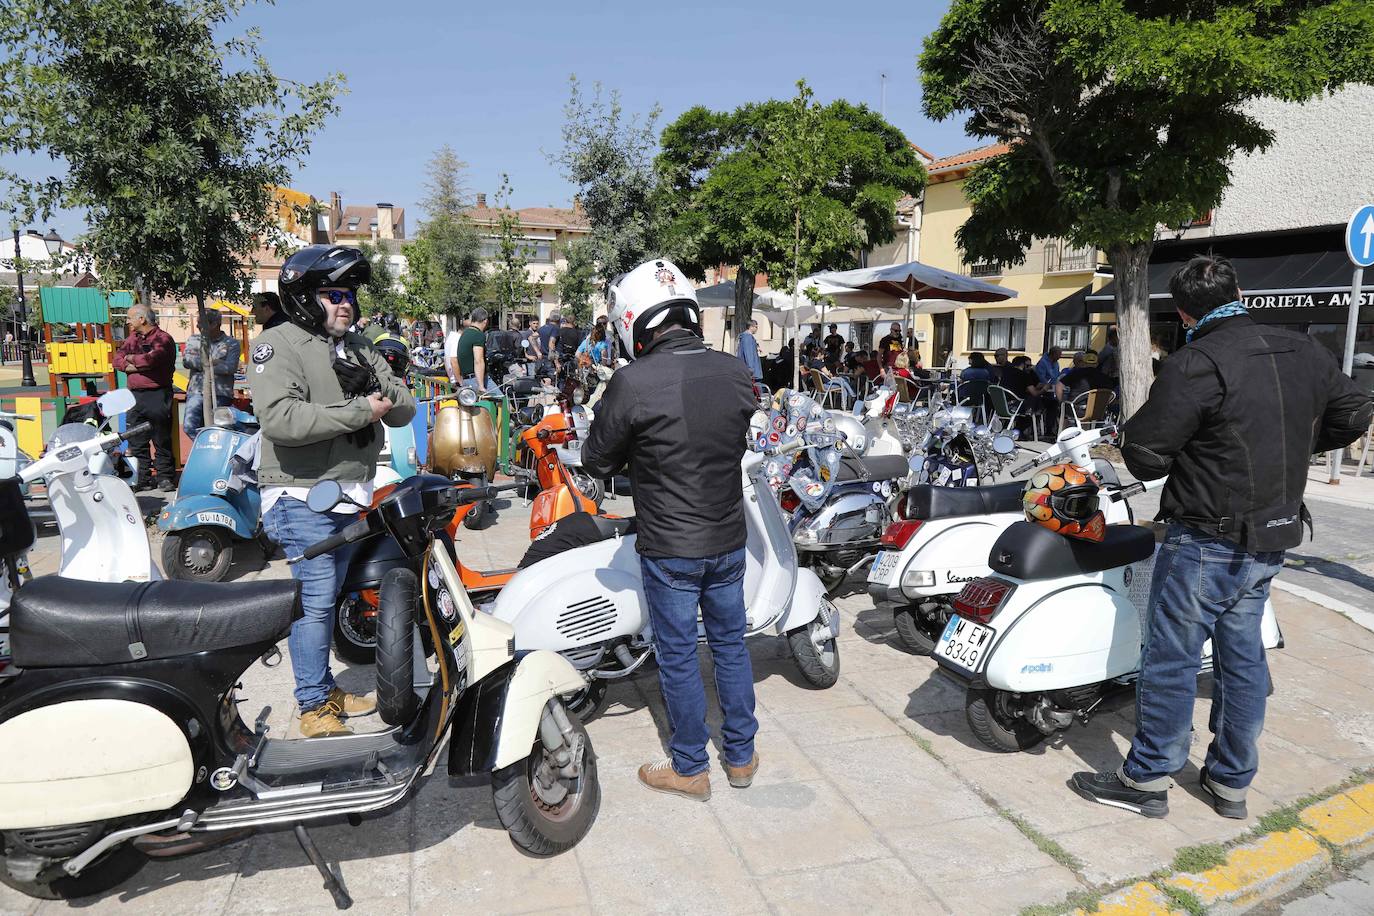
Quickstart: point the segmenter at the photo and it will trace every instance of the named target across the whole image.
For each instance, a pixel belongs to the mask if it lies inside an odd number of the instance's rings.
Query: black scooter
[[[554,855],[573,847],[590,828],[601,802],[595,756],[585,730],[559,698],[585,688],[583,677],[556,652],[534,651],[515,657],[510,626],[474,609],[445,548],[436,547],[435,535],[463,501],[492,498],[500,487],[457,489],[444,477],[410,477],[361,521],[308,549],[297,561],[387,533],[422,570],[391,569],[380,584],[376,697],[385,732],[287,741],[269,737],[264,714],[251,728],[239,717],[235,689],[243,671],[257,659],[273,665],[281,658],[276,646],[301,610],[295,581],[214,584],[174,581],[105,584],[41,576],[17,591],[11,606],[11,649],[19,673],[0,682],[0,881],[30,896],[52,900],[98,893],[127,879],[143,865],[145,847],[185,834],[190,839],[246,829],[291,828],[341,909],[352,902],[306,832],[307,822],[384,812],[407,801],[448,735],[450,775],[490,774],[497,815],[517,845],[535,855]],[[34,540],[17,479],[0,481],[0,558],[21,554]],[[308,505],[325,512],[341,499],[338,483],[326,480],[312,489]],[[436,671],[425,662],[420,629],[435,651]]]

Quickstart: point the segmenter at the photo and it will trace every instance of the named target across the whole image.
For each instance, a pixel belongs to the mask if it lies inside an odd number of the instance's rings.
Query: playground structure
[[[114,309],[126,311],[133,302],[132,294],[126,290],[107,293],[97,288],[79,287],[41,287],[40,292],[40,309],[42,324],[42,337],[46,350],[50,393],[53,397],[84,395],[95,380],[103,378],[109,390],[119,386],[112,365],[114,342],[111,314]],[[65,325],[72,329],[70,334],[61,332],[59,327]]]

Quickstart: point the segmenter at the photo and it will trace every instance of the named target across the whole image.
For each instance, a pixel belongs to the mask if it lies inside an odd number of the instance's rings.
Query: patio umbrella
[[[885,314],[900,313],[902,306],[901,298],[883,290],[864,290],[830,281],[826,275],[818,274],[801,279],[791,293],[768,289],[760,292],[756,298],[760,311],[772,320],[793,328],[793,388],[798,386],[800,357],[799,328],[801,323],[819,320],[824,323],[827,313],[827,300],[832,300],[836,307],[830,311],[831,321],[873,320]],[[813,302],[807,292],[824,297],[818,302]]]

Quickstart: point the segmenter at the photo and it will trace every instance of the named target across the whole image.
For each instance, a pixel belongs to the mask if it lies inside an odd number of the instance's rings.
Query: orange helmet
[[[1027,483],[1023,496],[1024,509],[1028,521],[1041,525],[1056,533],[1089,541],[1101,541],[1105,534],[1105,517],[1098,504],[1099,482],[1095,474],[1083,472],[1071,462],[1049,466],[1036,472]]]

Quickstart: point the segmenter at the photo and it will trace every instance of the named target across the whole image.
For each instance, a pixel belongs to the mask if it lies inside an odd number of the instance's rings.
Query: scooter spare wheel
[[[232,537],[225,529],[211,526],[200,526],[166,534],[162,546],[162,560],[165,573],[169,578],[206,582],[218,582],[223,580],[232,565]]]

